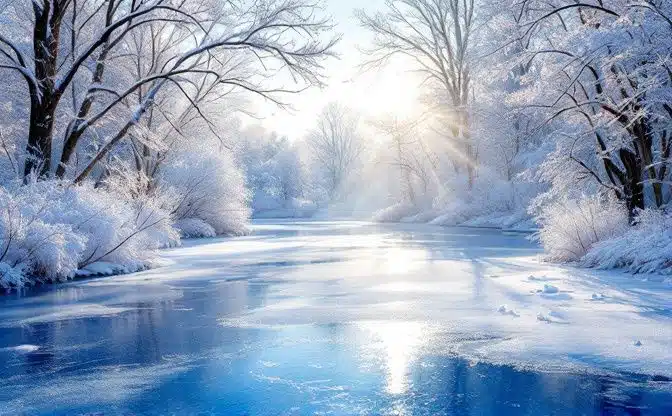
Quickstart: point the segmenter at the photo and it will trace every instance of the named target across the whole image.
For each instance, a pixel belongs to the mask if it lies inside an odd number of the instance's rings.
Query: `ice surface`
[[[411,368],[434,373],[443,361],[431,357],[460,357],[472,363],[510,364],[516,368],[541,370],[578,370],[582,373],[633,373],[672,378],[672,283],[659,278],[554,266],[539,261],[540,250],[523,236],[505,235],[497,231],[456,229],[411,224],[375,225],[358,222],[260,222],[253,235],[238,238],[188,241],[183,247],[163,251],[166,266],[128,275],[97,278],[64,284],[23,297],[17,295],[0,300],[0,321],[6,334],[0,356],[12,361],[11,372],[25,364],[26,375],[16,378],[5,372],[0,407],[19,409],[28,402],[35,413],[83,395],[88,403],[122,402],[195,365],[204,367],[198,375],[198,391],[220,385],[217,377],[255,378],[253,382],[313,392],[323,383],[325,395],[348,381],[362,384],[366,374],[383,372],[385,394],[396,395],[412,390]],[[321,376],[298,382],[292,375],[296,368],[319,370]],[[27,376],[42,359],[51,369],[35,381]],[[337,384],[319,382],[341,374]],[[44,388],[54,392],[36,398]],[[133,364],[120,365],[120,358]],[[40,346],[35,351],[23,345]]]
[[[23,319],[15,323],[22,325],[51,322],[65,320],[98,316],[111,316],[131,309],[128,308],[113,307],[95,304],[78,304],[65,305],[55,311]],[[13,323],[10,321],[6,323]]]

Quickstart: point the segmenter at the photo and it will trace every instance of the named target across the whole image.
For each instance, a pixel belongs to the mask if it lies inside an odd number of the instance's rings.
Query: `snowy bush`
[[[217,235],[241,235],[247,233],[247,225],[250,214],[249,204],[249,194],[245,186],[245,179],[241,170],[236,167],[230,153],[224,149],[203,148],[185,149],[178,151],[162,170],[160,182],[163,187],[169,188],[172,195],[170,199],[174,201],[173,214],[181,229],[189,232],[184,236],[209,236],[210,232],[202,225],[206,224],[212,228]],[[203,224],[196,226],[197,222],[184,220],[200,220]]]
[[[86,238],[75,231],[72,223],[54,221],[55,214],[52,203],[53,191],[45,186],[27,186],[18,188],[18,192],[12,194],[4,188],[0,188],[0,232],[2,243],[0,261],[5,264],[0,279],[2,285],[22,283],[26,276],[20,278],[19,275],[28,273],[53,279],[66,278],[77,269],[77,263],[85,251]]]
[[[423,211],[416,214],[405,217],[400,220],[400,222],[407,223],[427,223],[433,221],[436,217],[440,215],[437,211],[431,209]]]
[[[472,205],[462,200],[458,199],[448,203],[442,203],[443,207],[438,211],[441,213],[428,223],[433,225],[452,226],[458,225],[464,222],[474,215]]]
[[[49,281],[62,280],[72,277],[77,270],[93,263],[102,261],[112,263],[126,270],[137,270],[147,266],[156,256],[156,249],[178,239],[178,235],[172,226],[169,212],[164,210],[152,200],[130,200],[111,189],[94,188],[89,182],[78,187],[57,181],[42,181],[8,189],[0,187],[0,233],[2,244],[0,248],[0,263],[4,264],[0,271],[0,287],[18,286],[36,281]]]
[[[24,286],[27,282],[26,276],[23,271],[18,267],[13,267],[6,263],[0,261],[0,288],[15,287],[19,287]]]
[[[416,214],[418,209],[412,204],[407,202],[399,202],[386,208],[380,210],[374,213],[372,220],[376,222],[397,222],[401,221],[404,217],[408,217],[412,215]]]
[[[71,278],[82,268],[96,268],[95,264],[104,262],[114,266],[109,270],[128,271],[140,270],[152,264],[158,256],[157,249],[177,244],[181,234],[186,237],[208,237],[245,233],[249,215],[248,196],[241,171],[235,167],[229,153],[196,149],[175,153],[162,169],[159,178],[149,178],[123,165],[111,169],[109,175],[96,187],[90,182],[74,185],[66,181],[45,180],[24,185],[17,183],[0,189],[0,287],[20,286],[40,281],[56,281]]]
[[[175,222],[175,228],[179,231],[181,236],[185,238],[198,238],[215,237],[217,234],[214,228],[203,220],[196,218],[185,218]]]
[[[652,273],[657,272],[672,273],[672,216],[656,210],[646,210],[638,214],[636,225],[628,228],[627,232],[613,236],[602,241],[595,243],[581,261],[582,265],[604,269],[615,268],[627,268],[630,272],[641,273]]]
[[[236,157],[244,167],[246,182],[251,194],[251,208],[255,217],[265,217],[270,218],[309,217],[316,211],[315,198],[311,201],[306,199],[309,193],[306,168],[301,159],[298,148],[286,138],[280,138],[260,128],[254,128],[242,132],[236,151]]]
[[[105,187],[97,190],[103,194],[102,198],[108,198],[107,204],[112,204],[116,201],[117,218],[126,218],[122,226],[131,228],[123,233],[132,237],[132,244],[125,243],[126,250],[115,251],[114,255],[106,256],[105,261],[122,264],[129,262],[132,257],[143,259],[141,254],[146,250],[154,251],[160,248],[176,245],[179,241],[179,234],[173,226],[174,220],[172,212],[174,193],[165,191],[161,189],[155,192],[147,192],[147,178],[140,176],[134,182],[123,176],[112,176],[105,181]],[[129,257],[118,259],[122,255],[126,255]],[[131,212],[133,217],[128,217]],[[95,193],[92,198],[96,197]]]
[[[563,262],[579,261],[586,255],[597,242],[623,235],[628,228],[628,218],[625,208],[611,200],[596,196],[584,196],[579,199],[562,199],[550,203],[541,209],[540,213],[536,218],[541,227],[537,237],[546,251],[549,260]]]
[[[429,223],[436,225],[452,226],[465,224],[480,226],[508,227],[520,222],[525,222],[527,218],[526,211],[526,205],[529,200],[529,193],[525,184],[518,184],[500,179],[490,172],[484,171],[469,190],[465,181],[454,180],[446,185],[441,195],[436,197],[433,203],[433,211],[439,214]]]
[[[470,188],[465,178],[455,177],[445,183],[439,194],[433,200],[431,205],[420,202],[414,205],[409,202],[399,202],[376,212],[373,217],[374,222],[428,222],[433,225],[452,226],[464,225],[508,228],[521,225],[525,228],[533,227],[532,220],[526,209],[530,200],[537,192],[539,186],[530,186],[526,181],[512,182],[498,178],[494,173],[484,170]]]

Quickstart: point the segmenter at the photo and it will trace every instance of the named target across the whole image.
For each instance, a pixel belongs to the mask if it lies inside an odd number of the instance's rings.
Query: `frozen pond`
[[[211,415],[506,415],[671,415],[672,409],[672,298],[669,280],[628,276],[617,273],[582,272],[538,262],[539,249],[524,236],[488,230],[457,229],[412,225],[377,225],[355,222],[295,222],[269,221],[255,223],[253,234],[244,238],[192,241],[164,253],[171,265],[141,273],[55,285],[0,297],[0,414]]]

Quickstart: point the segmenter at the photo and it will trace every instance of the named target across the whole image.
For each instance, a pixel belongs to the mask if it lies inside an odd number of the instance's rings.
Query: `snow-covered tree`
[[[327,21],[317,17],[314,5],[301,0],[275,0],[264,2],[228,2],[169,0],[48,0],[37,2],[9,2],[0,9],[0,71],[18,75],[24,82],[24,102],[31,110],[25,130],[27,138],[24,177],[33,174],[43,177],[56,173],[63,175],[82,136],[93,132],[97,126],[113,117],[116,122],[105,140],[98,145],[76,173],[75,180],[80,182],[92,172],[143,118],[166,88],[174,88],[173,94],[181,94],[189,98],[194,76],[208,77],[210,83],[227,86],[260,95],[278,101],[277,94],[320,83],[320,62],[328,53],[335,40],[320,35],[329,27]],[[123,64],[128,56],[139,51],[131,45],[144,37],[163,44],[150,52],[164,55],[147,61],[155,65],[139,67],[134,76],[114,77],[108,73],[110,67]],[[274,75],[284,71],[300,83],[294,89],[273,81],[280,78]],[[64,137],[61,149],[55,149],[61,160],[55,164],[52,152],[58,136]],[[132,100],[140,90],[142,99]],[[241,72],[241,66],[252,64]]]
[[[530,47],[519,54],[520,62],[533,68],[535,76],[526,78],[525,89],[515,96],[519,106],[546,113],[545,125],[552,124],[557,148],[544,165],[545,177],[554,183],[559,192],[566,192],[585,181],[589,187],[596,185],[609,192],[625,204],[632,220],[639,209],[663,207],[670,199],[670,129],[672,125],[670,51],[672,47],[672,3],[660,0],[613,0],[577,2],[570,1],[552,2],[530,1],[518,5],[519,14],[525,18],[520,21],[520,37]]]
[[[318,118],[316,127],[307,135],[306,142],[318,177],[324,184],[328,199],[336,199],[349,191],[344,186],[353,186],[348,181],[352,179],[359,167],[364,149],[364,143],[359,130],[359,118],[357,114],[343,105],[336,103],[331,103],[324,108]]]
[[[394,56],[402,56],[408,58],[415,69],[423,75],[423,83],[433,89],[434,105],[438,107],[444,121],[443,126],[450,144],[449,149],[455,165],[464,168],[468,175],[469,183],[473,183],[475,175],[475,156],[470,124],[470,104],[472,100],[472,87],[473,43],[477,28],[476,19],[477,4],[475,0],[386,0],[385,11],[372,15],[360,10],[356,12],[361,24],[375,35],[373,45],[367,52],[371,58],[366,64],[377,68]]]
[[[272,211],[290,217],[292,208],[300,201],[309,198],[307,170],[300,153],[298,146],[285,137],[278,137],[275,133],[267,131],[259,126],[250,126],[239,132],[235,145],[235,152],[245,171],[248,186],[252,195],[252,207],[256,214],[267,211]]]

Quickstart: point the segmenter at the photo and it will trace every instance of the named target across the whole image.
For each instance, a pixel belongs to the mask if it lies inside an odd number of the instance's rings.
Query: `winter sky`
[[[332,101],[338,101],[359,112],[365,118],[374,118],[388,114],[404,115],[412,112],[417,96],[417,90],[411,75],[399,63],[393,63],[381,71],[363,72],[357,67],[366,57],[358,50],[358,46],[367,46],[372,37],[359,25],[354,15],[355,9],[363,9],[370,13],[383,9],[385,0],[325,0],[326,10],[331,15],[336,26],[335,30],[343,36],[335,51],[340,55],[340,59],[330,59],[325,66],[329,86],[322,90],[315,88],[287,98],[294,108],[293,112],[282,110],[269,103],[258,103],[257,115],[263,118],[259,122],[269,130],[273,130],[292,139],[301,138],[313,126],[317,115],[323,106]]]

